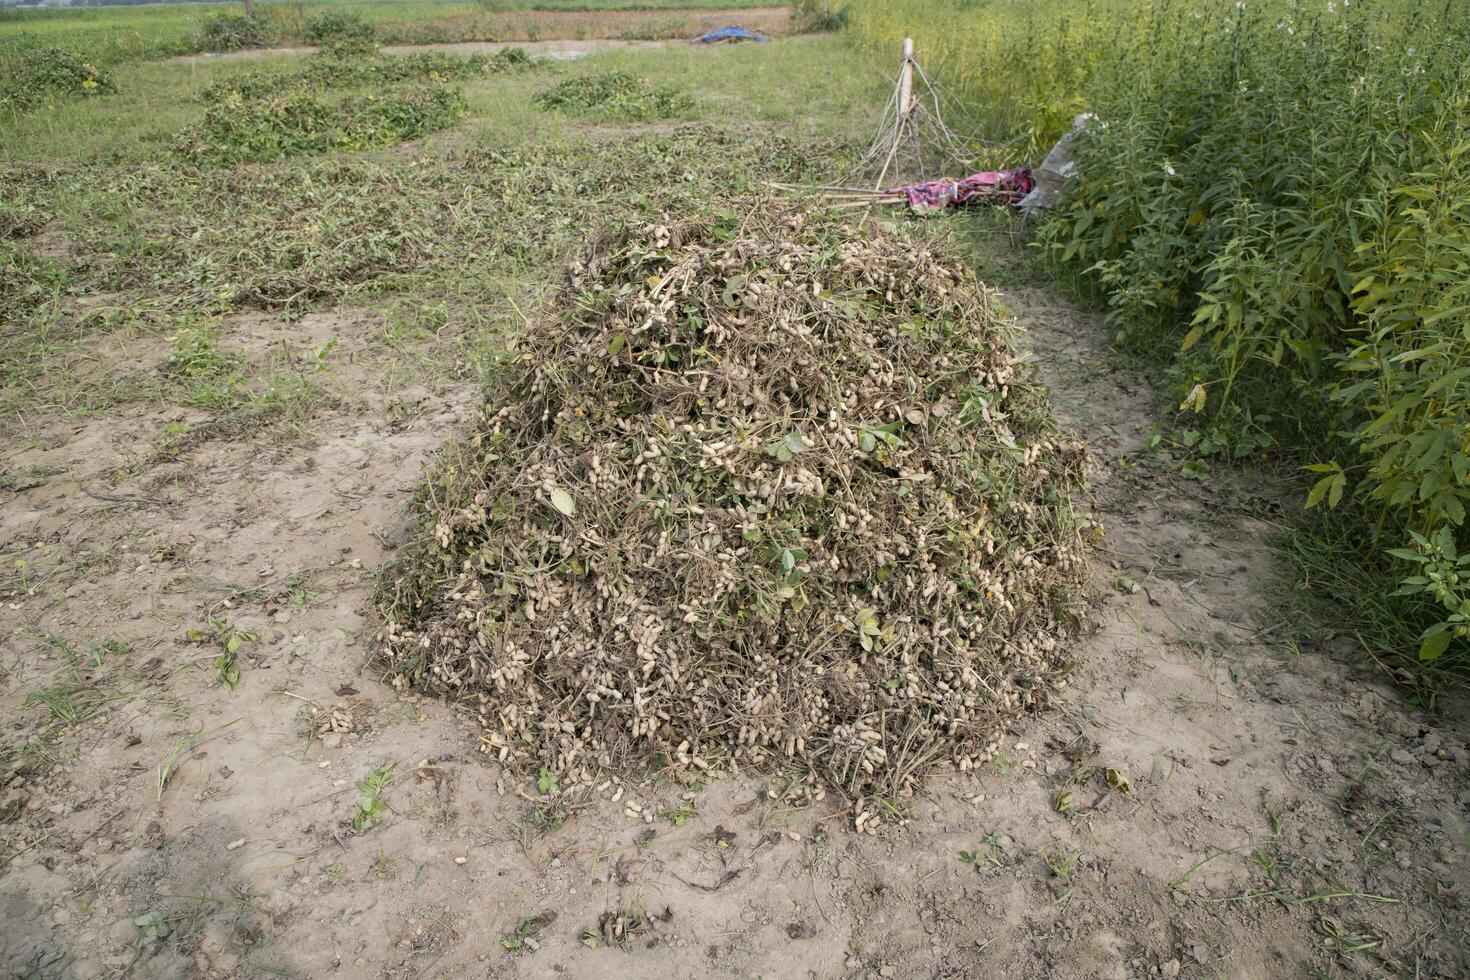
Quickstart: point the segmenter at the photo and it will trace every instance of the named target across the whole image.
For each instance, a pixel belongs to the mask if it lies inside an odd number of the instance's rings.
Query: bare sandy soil
[[[422,371],[414,356],[385,347],[379,314],[345,309],[289,321],[256,313],[231,319],[221,342],[247,351],[256,366],[318,357],[325,398],[308,426],[216,431],[183,443],[170,435],[191,411],[134,406],[86,416],[58,407],[3,421],[0,444],[12,478],[0,510],[7,569],[0,690],[8,747],[23,764],[0,791],[0,975],[20,977],[1133,977],[1466,976],[1470,769],[1464,729],[1400,707],[1401,698],[1344,650],[1288,648],[1271,597],[1280,580],[1266,543],[1277,501],[1223,475],[1198,483],[1149,468],[1140,452],[1153,418],[1153,396],[1142,379],[1108,365],[1100,323],[1044,290],[1010,294],[1064,421],[1094,446],[1096,507],[1109,531],[1095,553],[1096,630],[1074,643],[1076,669],[1057,709],[1016,726],[994,766],[933,781],[904,826],[857,836],[825,805],[797,806],[798,790],[754,776],[723,779],[690,802],[657,787],[572,814],[559,829],[536,817],[536,789],[481,756],[476,732],[447,705],[398,695],[372,669],[371,578],[400,531],[400,512],[425,462],[466,416],[475,394],[471,371]],[[113,335],[73,369],[83,377],[157,372],[168,348],[160,337]],[[215,618],[260,637],[239,647],[239,685],[231,692],[216,681],[217,646],[189,638]],[[377,824],[355,831],[360,780],[392,764]],[[76,718],[58,717],[37,695],[67,690]]]

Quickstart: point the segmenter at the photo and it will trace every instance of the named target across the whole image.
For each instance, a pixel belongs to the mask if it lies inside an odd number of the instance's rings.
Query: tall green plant
[[[1367,516],[1353,560],[1389,570],[1405,590],[1401,639],[1388,653],[1403,667],[1470,676],[1470,608],[1457,578],[1470,543],[1464,524],[1470,499],[1470,89],[1470,5],[1403,0],[1186,4],[1143,0],[1039,0],[1035,3],[853,0],[850,20],[862,43],[882,55],[900,32],[914,32],[931,70],[966,97],[1013,162],[1033,161],[1077,109],[1099,117],[1078,142],[1078,180],[1039,238],[1053,259],[1079,271],[1103,291],[1118,342],[1158,357],[1182,408],[1210,429],[1209,445],[1235,451],[1285,444],[1315,475],[1302,501],[1310,509],[1343,507]]]

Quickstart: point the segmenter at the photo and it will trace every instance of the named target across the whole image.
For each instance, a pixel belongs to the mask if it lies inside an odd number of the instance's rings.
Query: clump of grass
[[[625,121],[642,121],[676,116],[688,111],[694,104],[690,97],[672,88],[651,86],[646,80],[623,71],[616,70],[571,78],[535,96],[535,103],[542,108],[582,116],[592,116]]]
[[[270,47],[277,40],[276,32],[266,19],[250,14],[214,13],[202,20],[198,27],[195,39],[195,48],[200,51],[221,52]]]
[[[483,415],[417,497],[418,538],[386,570],[378,587],[386,662],[401,682],[469,701],[481,712],[485,749],[506,762],[557,776],[543,791],[572,792],[601,777],[661,767],[693,777],[724,766],[800,768],[847,799],[858,829],[877,828],[939,763],[970,769],[994,753],[1005,720],[1043,702],[1073,615],[1069,591],[1082,568],[1080,526],[1069,505],[1080,476],[1082,448],[1054,434],[1042,393],[1008,353],[1000,311],[959,260],[916,239],[857,228],[761,199],[742,200],[706,219],[628,227],[597,239],[568,269],[568,286],[524,340],[520,356],[493,376]]]
[[[45,707],[53,719],[67,726],[79,725],[95,717],[111,704],[127,695],[106,689],[85,677],[79,671],[73,670],[65,677],[27,694],[25,702],[27,706],[41,705]]]
[[[266,161],[293,156],[331,152],[349,152],[411,140],[451,126],[467,111],[463,95],[444,86],[432,85],[391,90],[380,96],[371,94],[329,101],[304,92],[253,99],[229,97],[209,108],[202,121],[175,140],[174,154],[187,162],[214,165]]]
[[[66,179],[48,166],[14,166],[7,169],[0,184],[0,248],[7,240],[32,237],[53,218],[56,189]]]
[[[115,93],[117,89],[109,73],[74,54],[57,47],[48,46],[25,52],[8,65],[0,79],[0,112],[30,110],[48,99],[84,97]]]
[[[29,737],[22,740],[8,740],[6,745],[0,747],[0,782],[7,786],[18,779],[26,779],[44,774],[55,764],[59,756],[56,743],[43,737]]]

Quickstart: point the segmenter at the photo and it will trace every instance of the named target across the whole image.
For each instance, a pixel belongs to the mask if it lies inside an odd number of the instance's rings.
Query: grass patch
[[[336,305],[386,308],[384,341],[395,354],[384,383],[396,386],[491,370],[553,269],[603,222],[706,208],[712,193],[749,193],[765,178],[808,181],[841,168],[845,134],[864,128],[879,87],[861,60],[832,38],[803,38],[756,48],[608,53],[596,61],[666,85],[699,68],[709,100],[696,103],[691,115],[712,115],[720,103],[742,97],[757,124],[687,121],[662,132],[587,134],[558,113],[540,112],[530,100],[541,80],[535,72],[491,70],[490,78],[462,82],[470,108],[462,139],[429,141],[409,152],[368,150],[347,158],[323,152],[234,167],[183,166],[170,162],[169,141],[204,111],[191,96],[241,70],[229,62],[161,63],[121,67],[119,96],[73,101],[62,111],[23,117],[6,148],[15,162],[0,169],[0,404],[6,412],[62,410],[81,415],[136,401],[201,407],[212,416],[165,434],[164,453],[271,425],[271,439],[292,438],[331,397],[331,380],[254,362],[223,339],[221,318],[237,311],[297,312]],[[175,363],[160,372],[97,354],[134,339],[157,342]],[[826,66],[802,91],[762,84],[764,77],[808,74],[816,62]],[[314,56],[277,61],[286,74],[315,69]],[[397,67],[402,61],[382,56],[351,61]],[[821,100],[822,112],[810,113],[808,99]]]
[[[356,16],[372,28],[378,44],[398,44],[612,37],[690,37],[701,28],[719,27],[726,14],[694,14],[694,10],[783,6],[779,0],[293,0],[259,3],[257,17],[276,44],[309,44],[312,28],[322,16]],[[46,45],[61,47],[103,67],[215,48],[235,36],[233,31],[218,39],[202,37],[201,23],[213,13],[240,18],[239,5],[193,3],[59,7],[35,9],[0,8],[0,66],[22,52]],[[776,9],[758,15],[750,25],[767,32],[785,27],[785,17]]]
[[[1304,619],[1287,611],[1282,618],[1298,624],[1299,638],[1314,641],[1348,636],[1363,656],[1377,664],[1422,703],[1432,706],[1443,688],[1470,683],[1470,673],[1461,659],[1449,656],[1433,662],[1406,661],[1402,653],[1406,633],[1415,638],[1440,619],[1441,609],[1432,596],[1419,589],[1401,595],[1399,591],[1403,574],[1398,562],[1362,530],[1374,517],[1354,503],[1344,509],[1303,514],[1287,521],[1279,541],[1293,573],[1289,600],[1297,610],[1306,609],[1311,615]]]

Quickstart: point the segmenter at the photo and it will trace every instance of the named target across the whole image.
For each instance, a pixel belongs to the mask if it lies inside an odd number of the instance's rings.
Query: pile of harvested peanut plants
[[[452,445],[415,500],[418,533],[383,573],[379,595],[386,663],[399,682],[455,698],[480,717],[485,750],[566,790],[669,768],[684,776],[748,766],[806,771],[869,820],[877,800],[909,797],[924,772],[946,762],[965,770],[990,757],[1008,720],[1044,699],[1059,662],[1081,563],[1080,527],[1069,500],[1079,483],[1084,450],[1053,432],[1042,392],[1010,356],[996,302],[957,260],[897,231],[863,229],[759,199],[708,220],[637,226],[597,240],[571,265],[566,284],[493,381],[469,437]]]

